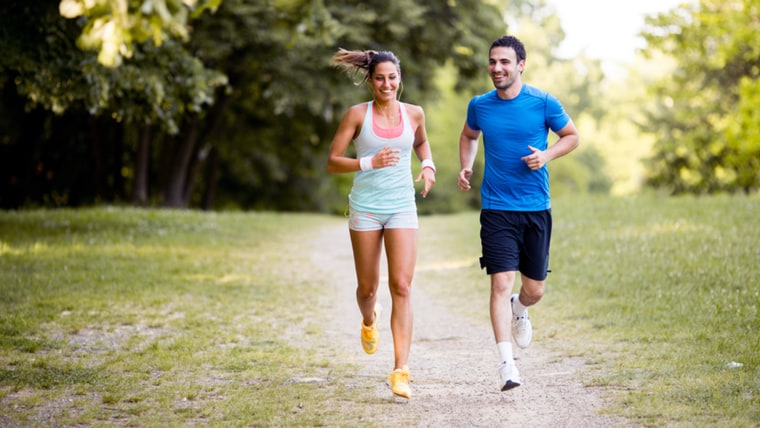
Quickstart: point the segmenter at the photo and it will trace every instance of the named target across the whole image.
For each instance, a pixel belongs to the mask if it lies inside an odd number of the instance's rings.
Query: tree
[[[150,134],[156,132],[187,144],[164,144],[164,150],[173,149],[172,159],[178,160],[167,169],[163,200],[170,206],[184,206],[183,198],[188,188],[186,146],[192,144],[193,133],[180,131],[205,113],[206,106],[213,104],[215,92],[226,84],[226,76],[208,68],[180,43],[168,38],[156,47],[151,39],[135,47],[129,62],[111,69],[99,63],[94,53],[78,49],[73,43],[86,21],[65,20],[58,16],[55,0],[30,3],[13,1],[3,3],[0,13],[2,24],[0,31],[1,49],[0,70],[4,87],[13,88],[26,100],[24,111],[40,110],[41,124],[31,125],[28,130],[32,135],[21,136],[20,146],[38,143],[41,147],[29,153],[33,167],[43,170],[52,187],[47,192],[61,194],[59,200],[65,203],[81,203],[125,197],[128,192],[120,188],[136,176],[133,194],[136,204],[147,204],[146,163],[124,164],[132,159],[146,159],[141,150],[150,150]],[[85,158],[72,160],[65,156],[58,161],[48,161],[44,158],[68,143],[76,144],[76,151],[87,153]],[[95,191],[81,182],[96,182]],[[15,177],[27,175],[22,170]]]
[[[276,2],[270,5],[234,0],[226,0],[213,19],[201,19],[194,27],[193,50],[202,53],[205,62],[226,71],[231,83],[230,108],[225,118],[225,124],[210,141],[220,157],[218,198],[247,207],[274,209],[335,211],[344,209],[345,194],[341,192],[350,176],[327,177],[324,169],[327,149],[341,115],[348,105],[366,100],[368,95],[365,87],[352,87],[350,80],[331,65],[329,61],[338,48],[392,50],[401,58],[405,101],[422,104],[438,95],[432,70],[441,68],[441,58],[456,58],[459,86],[466,87],[474,75],[480,75],[479,60],[494,33],[500,32],[503,23],[493,7],[475,7],[477,2],[471,0],[448,4],[407,0],[348,2]]]
[[[760,186],[760,141],[757,131],[760,86],[757,82],[760,74],[760,3],[756,0],[701,0],[698,6],[684,5],[667,13],[647,19],[648,29],[643,33],[650,50],[663,52],[676,60],[677,66],[672,76],[653,85],[650,90],[659,102],[656,109],[650,112],[645,127],[656,135],[655,151],[648,164],[649,172],[648,182],[653,186],[667,188],[673,193],[709,193],[721,191],[756,191]]]
[[[335,184],[324,174],[324,155],[342,110],[366,96],[363,88],[351,89],[345,78],[330,66],[329,60],[338,47],[395,50],[403,60],[407,100],[418,103],[435,94],[435,84],[430,77],[443,58],[455,58],[459,86],[465,87],[479,69],[478,59],[493,34],[501,32],[503,24],[496,7],[471,0],[452,2],[398,0],[361,2],[225,0],[214,14],[202,14],[193,20],[190,41],[169,37],[140,39],[137,29],[125,25],[119,43],[122,61],[118,67],[105,67],[97,58],[109,41],[95,51],[77,49],[74,40],[87,49],[80,38],[97,33],[95,19],[125,24],[123,2],[93,2],[113,9],[83,9],[79,18],[66,20],[56,16],[63,3],[49,0],[35,2],[9,1],[0,5],[0,50],[0,74],[4,96],[3,117],[22,117],[29,126],[15,127],[9,121],[2,128],[4,158],[12,168],[3,169],[2,206],[23,204],[66,205],[99,202],[117,202],[132,195],[136,203],[154,202],[170,206],[212,206],[214,198],[248,208],[328,210]],[[128,2],[127,15],[135,13],[134,2]]]
[[[188,23],[190,17],[197,17],[206,9],[216,10],[223,0],[154,0],[144,1],[112,0],[61,0],[59,6],[60,15],[70,19],[82,17],[87,22],[76,42],[81,49],[98,51],[98,61],[108,67],[115,67],[120,65],[125,57],[130,58],[134,53],[134,45],[151,40],[154,46],[160,47],[164,41],[178,38],[183,41],[189,40]]]

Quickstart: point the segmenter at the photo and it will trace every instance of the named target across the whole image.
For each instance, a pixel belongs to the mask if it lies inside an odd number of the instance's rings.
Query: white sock
[[[514,362],[512,346],[512,342],[498,342],[497,345],[498,350],[502,363],[512,363]]]
[[[513,315],[514,316],[520,315],[524,314],[527,309],[527,307],[522,304],[519,299],[519,294],[514,294],[511,298],[512,303]]]

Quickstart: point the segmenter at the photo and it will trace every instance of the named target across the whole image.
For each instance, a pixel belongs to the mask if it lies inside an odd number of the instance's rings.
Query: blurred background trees
[[[349,105],[368,100],[371,94],[329,64],[337,48],[391,50],[401,59],[404,84],[402,100],[425,107],[428,131],[439,171],[437,188],[419,205],[422,212],[451,212],[478,206],[478,190],[464,194],[457,191],[458,139],[469,97],[493,88],[486,73],[488,45],[498,36],[513,32],[526,42],[528,55],[524,80],[558,95],[583,135],[581,149],[550,166],[553,194],[587,192],[627,195],[649,185],[674,192],[757,191],[759,183],[758,87],[758,0],[703,1],[648,20],[646,56],[622,79],[605,76],[597,59],[558,57],[555,50],[564,37],[559,17],[544,1],[434,0],[341,1],[319,0],[94,0],[8,0],[0,5],[0,208],[76,206],[104,203],[215,209],[253,209],[343,212],[352,176],[327,176],[325,166],[327,149],[342,114]]]
[[[648,182],[652,185],[665,188],[674,193],[711,193],[721,191],[757,192],[760,181],[760,0],[701,0],[698,6],[685,6],[666,14],[648,19],[649,30],[644,34],[649,45],[655,52],[661,52],[675,61],[672,74],[653,83],[649,90],[656,101],[647,112],[647,123],[657,142],[649,162]]]

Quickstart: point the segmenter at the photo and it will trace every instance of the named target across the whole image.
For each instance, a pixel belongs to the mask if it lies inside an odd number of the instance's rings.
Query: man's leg
[[[542,297],[543,297],[545,285],[545,280],[540,281],[529,278],[523,274],[521,274],[521,279],[522,285],[519,294],[519,301],[514,301],[514,308],[516,313],[523,312],[518,310],[526,308],[534,305],[539,302]]]
[[[522,219],[525,226],[523,230],[520,267],[522,285],[519,294],[512,295],[512,334],[513,342],[522,348],[527,348],[532,340],[532,327],[527,308],[536,304],[543,297],[548,266],[549,251],[551,236],[552,221],[550,209],[542,212],[524,214]]]
[[[490,313],[493,331],[497,343],[512,341],[511,325],[512,311],[510,301],[516,275],[514,271],[496,273],[491,275]]]
[[[499,370],[501,383],[501,390],[505,391],[519,386],[522,382],[514,362],[511,325],[512,313],[511,296],[516,275],[514,271],[491,274],[491,281],[490,313],[494,335],[501,362]]]
[[[537,281],[529,278],[521,274],[522,286],[519,294],[513,294],[511,298],[511,304],[512,314],[511,325],[512,341],[518,346],[523,349],[528,347],[532,340],[532,326],[527,308],[537,303],[543,295],[544,285],[545,281]]]

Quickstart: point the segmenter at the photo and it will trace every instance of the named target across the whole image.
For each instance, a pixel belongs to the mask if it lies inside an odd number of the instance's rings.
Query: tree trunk
[[[107,200],[107,175],[106,164],[103,147],[104,128],[100,126],[100,122],[95,117],[91,116],[88,119],[91,132],[93,169],[92,174],[92,180],[94,180],[94,189],[95,193],[94,197],[97,199]]]
[[[217,175],[219,160],[219,156],[218,151],[212,143],[207,143],[200,163],[208,165],[207,177],[205,182],[206,186],[202,196],[201,207],[204,210],[209,210],[213,205],[217,187]],[[209,112],[208,116],[210,124],[199,138],[200,141],[211,141],[223,122],[224,114],[230,103],[231,99],[226,93],[224,89],[219,89],[216,94],[217,98]],[[198,171],[201,171],[203,165],[199,165]],[[192,185],[198,177],[194,176]]]
[[[192,164],[189,169],[183,194],[183,198],[189,202],[192,195],[199,176],[205,162],[212,147],[209,143],[200,150],[198,152],[194,158]]]
[[[217,94],[217,99],[202,121],[197,114],[185,121],[183,131],[177,139],[179,146],[173,151],[166,183],[162,186],[164,190],[164,205],[169,207],[182,208],[188,207],[200,173],[208,155],[211,154],[213,161],[211,180],[207,184],[207,188],[204,194],[204,205],[213,202],[214,188],[209,192],[208,186],[216,186],[216,166],[218,162],[218,154],[211,143],[199,151],[198,147],[200,143],[209,139],[221,126],[225,112],[230,102],[230,98],[221,89]]]
[[[135,166],[135,173],[133,185],[133,204],[137,206],[146,206],[148,202],[148,175],[150,156],[150,126],[146,124],[141,128],[138,140],[138,145]]]
[[[210,210],[214,203],[217,186],[217,179],[219,159],[218,150],[212,146],[207,165],[208,163],[208,174],[206,187],[201,204],[201,208],[204,210]]]
[[[187,122],[186,132],[182,133],[178,139],[179,146],[175,152],[174,160],[171,166],[171,170],[166,187],[164,205],[168,207],[179,208],[187,208],[189,205],[189,195],[186,195],[187,181],[190,176],[189,170],[196,145],[198,132],[197,128],[199,119],[195,116]]]

